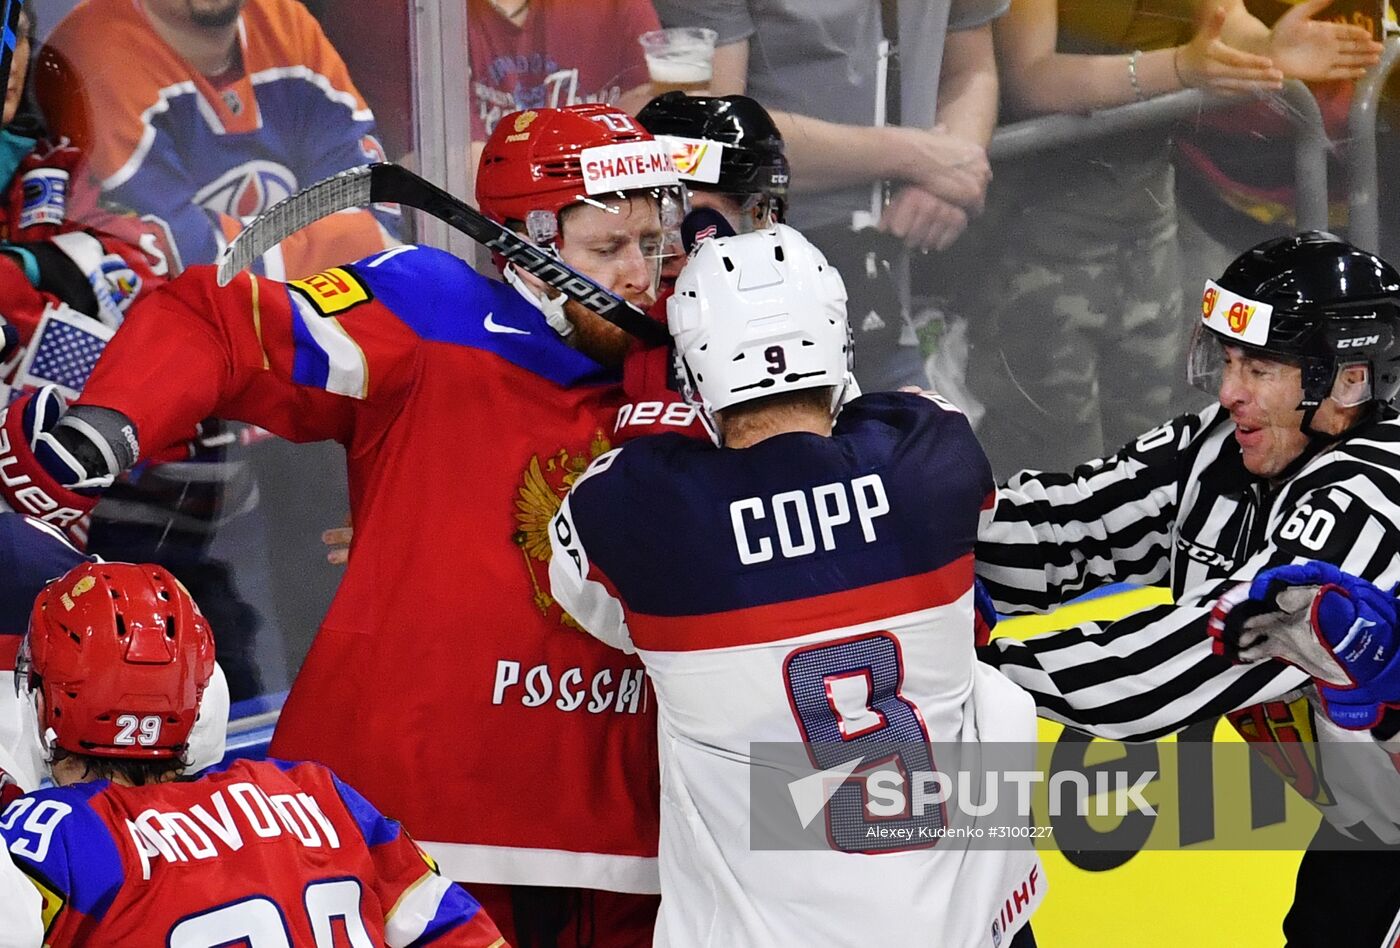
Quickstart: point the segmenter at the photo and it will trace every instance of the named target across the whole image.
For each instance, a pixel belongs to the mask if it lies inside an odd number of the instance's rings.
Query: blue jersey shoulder
[[[49,581],[59,577],[78,564],[90,559],[72,546],[61,531],[49,524],[15,513],[0,513],[0,635],[22,635],[27,628],[30,610],[37,595]]]
[[[30,793],[12,802],[0,820],[0,830],[17,865],[67,906],[93,918],[103,917],[122,885],[124,876],[120,854],[110,828],[95,811],[90,802],[108,786],[108,781],[97,781],[61,788],[49,788]]]
[[[802,432],[779,435],[742,450],[724,449],[675,434],[633,440],[575,485],[569,511],[590,561],[612,581],[632,610],[659,616],[700,615],[821,595],[929,573],[972,553],[981,514],[994,490],[990,467],[963,415],[921,396],[894,393],[863,397],[845,407],[832,438]]]
[[[613,380],[617,375],[568,345],[550,328],[541,312],[506,283],[483,276],[455,255],[432,247],[408,246],[395,248],[361,260],[350,267],[375,297],[424,339],[488,351],[520,367],[565,386]]]

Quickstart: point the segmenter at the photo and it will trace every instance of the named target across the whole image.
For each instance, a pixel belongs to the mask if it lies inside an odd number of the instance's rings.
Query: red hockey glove
[[[0,768],[0,811],[4,810],[12,802],[22,796],[24,792],[15,779],[4,770]]]

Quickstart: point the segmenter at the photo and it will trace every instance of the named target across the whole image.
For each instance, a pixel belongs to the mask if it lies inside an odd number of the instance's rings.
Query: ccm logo
[[[1380,339],[1379,335],[1370,335],[1372,336],[1356,337],[1339,340],[1337,344],[1338,349],[1356,348],[1371,345],[1377,343]]]

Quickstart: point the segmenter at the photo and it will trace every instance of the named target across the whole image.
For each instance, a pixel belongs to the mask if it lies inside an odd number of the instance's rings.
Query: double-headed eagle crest
[[[548,590],[547,565],[551,557],[549,523],[562,504],[564,496],[593,460],[611,449],[611,444],[600,429],[595,432],[586,454],[562,448],[543,460],[537,454],[530,459],[517,492],[515,517],[517,528],[512,539],[521,549],[533,591],[533,603],[546,616],[557,603]],[[580,628],[577,622],[560,609],[560,621],[570,628]],[[536,572],[538,563],[546,566],[543,583]]]

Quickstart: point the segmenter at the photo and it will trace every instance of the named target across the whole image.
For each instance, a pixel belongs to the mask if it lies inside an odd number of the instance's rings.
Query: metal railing
[[[1198,90],[1184,90],[1148,100],[1080,115],[1054,114],[998,127],[988,150],[993,160],[1017,157],[1095,138],[1135,131],[1184,119],[1203,111],[1240,105],[1242,98],[1202,93]],[[1289,80],[1275,97],[1294,128],[1294,164],[1297,189],[1296,216],[1301,229],[1324,229],[1328,221],[1327,156],[1331,147],[1318,103],[1306,85],[1299,80]]]
[[[1377,129],[1379,114],[1379,102],[1387,79],[1400,62],[1400,37],[1391,36],[1386,40],[1381,60],[1356,87],[1348,118],[1349,151],[1348,156],[1349,197],[1349,216],[1348,237],[1353,244],[1372,252],[1379,251],[1380,238]]]

